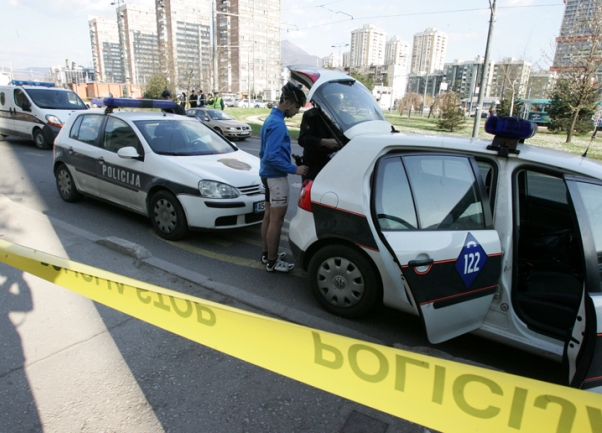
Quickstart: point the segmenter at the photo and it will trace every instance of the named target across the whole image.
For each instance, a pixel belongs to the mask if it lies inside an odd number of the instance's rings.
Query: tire
[[[163,238],[167,240],[179,240],[185,238],[188,234],[188,226],[185,213],[181,205],[175,196],[168,191],[162,190],[153,195],[150,202],[149,214],[151,219],[152,224],[157,233]]]
[[[59,194],[64,201],[69,202],[75,202],[81,200],[83,196],[78,191],[72,176],[68,168],[63,164],[59,164],[55,170],[55,175],[56,183]]]
[[[382,289],[380,281],[372,264],[359,252],[350,247],[339,245],[330,245],[319,250],[312,258],[309,264],[308,274],[309,282],[312,292],[322,307],[335,315],[348,318],[356,318],[367,314],[382,302]]]
[[[33,136],[34,141],[35,145],[38,149],[45,150],[47,150],[51,148],[51,144],[47,142],[47,141],[41,129],[36,129]]]

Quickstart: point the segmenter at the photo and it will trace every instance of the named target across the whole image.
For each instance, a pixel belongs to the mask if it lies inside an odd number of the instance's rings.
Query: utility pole
[[[487,69],[489,62],[489,54],[494,27],[497,4],[497,0],[489,0],[491,12],[489,30],[487,40],[484,62],[478,98],[472,137],[475,138],[478,136],[484,94],[487,88],[487,83],[486,79],[487,75]]]

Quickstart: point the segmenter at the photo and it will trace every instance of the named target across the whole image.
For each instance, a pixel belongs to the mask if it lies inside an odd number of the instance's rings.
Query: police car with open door
[[[72,115],[55,140],[53,169],[59,194],[67,202],[77,201],[84,195],[100,199],[149,217],[157,233],[165,239],[176,240],[185,237],[191,229],[224,229],[248,226],[262,222],[265,207],[264,192],[259,175],[259,159],[241,150],[222,136],[193,118],[164,112],[139,111],[119,112],[113,110],[120,107],[173,109],[175,103],[171,101],[142,100],[107,98],[105,102],[106,111],[92,110]]]
[[[567,384],[602,393],[602,163],[588,158],[519,143],[535,134],[534,124],[514,118],[489,117],[485,129],[496,137],[491,141],[452,137],[400,134],[391,127],[361,84],[340,72],[292,66],[291,76],[311,88],[308,95],[345,145],[313,180],[302,187],[298,210],[289,227],[289,243],[298,263],[308,272],[309,285],[319,303],[330,312],[345,317],[359,317],[381,304],[420,316],[430,341],[435,344],[469,332],[564,362]],[[330,111],[329,96],[335,94],[343,103],[338,112]],[[363,101],[361,106],[354,107],[352,101]]]
[[[54,83],[48,82],[22,81],[13,80],[10,85],[0,87],[0,135],[5,136],[15,136],[33,140],[38,149],[50,149],[57,134],[72,113],[85,110],[88,108],[75,92],[70,90],[54,87]]]

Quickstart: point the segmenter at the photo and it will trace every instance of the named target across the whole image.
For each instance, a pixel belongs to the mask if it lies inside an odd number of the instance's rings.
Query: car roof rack
[[[495,135],[492,144],[487,146],[487,150],[494,150],[498,152],[498,156],[504,157],[508,157],[510,153],[519,154],[521,150],[517,150],[517,145],[524,142],[525,139],[533,137],[537,133],[538,127],[534,122],[516,117],[506,116],[502,117],[494,116],[490,116],[485,123],[485,132]]]

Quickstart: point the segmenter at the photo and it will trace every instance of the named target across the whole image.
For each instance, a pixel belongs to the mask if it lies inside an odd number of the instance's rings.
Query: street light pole
[[[341,43],[333,45],[330,47],[337,48],[338,46],[339,52],[339,56],[340,66],[342,70],[343,68],[343,63],[341,55],[341,48],[349,46],[349,44],[344,43]]]
[[[485,54],[482,76],[481,77],[481,82],[475,115],[475,118],[472,136],[475,139],[478,135],[484,94],[487,88],[486,80],[488,63],[489,63],[489,54],[495,19],[497,4],[497,0],[490,0],[490,10],[491,8],[490,22]]]

